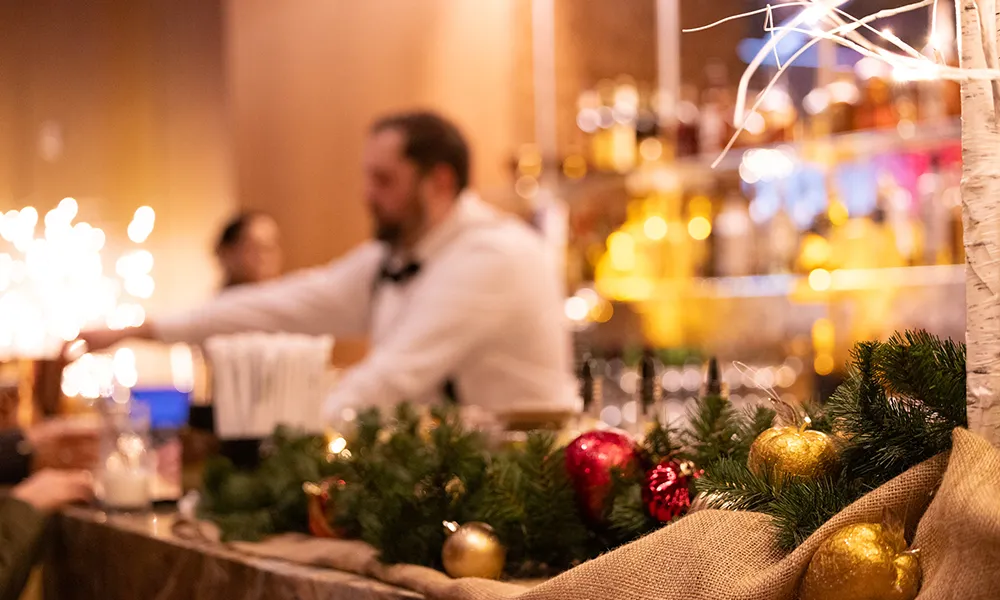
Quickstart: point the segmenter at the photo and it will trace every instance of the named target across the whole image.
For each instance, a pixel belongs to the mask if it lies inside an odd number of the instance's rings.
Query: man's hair
[[[416,165],[425,174],[438,165],[445,165],[453,171],[458,192],[468,186],[470,177],[470,154],[468,146],[462,134],[454,124],[437,114],[430,112],[409,112],[386,116],[374,123],[371,129],[372,133],[377,133],[387,130],[399,130],[405,138],[403,154]]]

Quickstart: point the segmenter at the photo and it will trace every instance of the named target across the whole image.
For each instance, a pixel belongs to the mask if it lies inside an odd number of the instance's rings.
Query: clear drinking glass
[[[100,461],[96,470],[97,495],[106,511],[142,511],[150,509],[152,505],[151,487],[155,465],[150,438],[150,416],[148,406],[131,400],[126,396],[124,400],[114,398],[103,401],[100,412],[102,419]]]

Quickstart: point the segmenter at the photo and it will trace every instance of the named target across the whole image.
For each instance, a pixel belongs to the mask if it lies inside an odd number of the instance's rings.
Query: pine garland
[[[779,531],[779,544],[792,550],[828,519],[858,498],[919,463],[951,448],[952,429],[966,426],[965,372],[964,345],[935,337],[925,332],[906,332],[892,336],[887,342],[865,342],[855,345],[848,377],[820,411],[814,407],[807,410],[816,429],[831,430],[844,441],[840,452],[842,471],[834,477],[814,482],[783,482],[780,486],[748,471],[745,460],[723,460],[709,466],[695,487],[709,498],[709,507],[762,511],[773,516]],[[741,446],[754,440],[746,431]]]
[[[496,453],[479,433],[464,429],[453,408],[440,408],[425,416],[404,403],[388,419],[375,409],[361,414],[346,453],[330,458],[324,439],[278,428],[260,467],[255,473],[239,472],[226,460],[212,461],[205,470],[201,514],[219,524],[226,539],[256,539],[276,532],[305,530],[307,519],[303,482],[334,478],[345,482],[334,495],[334,524],[349,535],[374,545],[385,562],[406,562],[440,568],[440,553],[445,537],[442,521],[483,521],[492,525],[508,549],[507,574],[522,577],[547,575],[572,566],[665,526],[649,516],[641,494],[646,470],[665,460],[689,460],[704,471],[691,490],[704,494],[711,507],[765,512],[774,518],[781,547],[793,549],[832,516],[859,497],[921,461],[950,448],[952,428],[966,425],[964,346],[920,332],[907,332],[883,342],[863,342],[854,349],[848,378],[824,406],[806,406],[812,427],[842,438],[840,474],[816,482],[776,482],[750,472],[746,465],[751,444],[774,421],[776,411],[763,405],[739,412],[721,395],[703,396],[689,413],[689,426],[679,431],[655,422],[638,449],[639,469],[613,473],[606,522],[598,525],[582,518],[565,465],[564,451],[549,434],[531,434],[523,444]]]

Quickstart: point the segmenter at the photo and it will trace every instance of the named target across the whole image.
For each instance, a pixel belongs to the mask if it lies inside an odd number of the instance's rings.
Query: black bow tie
[[[405,283],[418,274],[421,268],[420,264],[416,262],[410,262],[394,269],[387,262],[382,265],[381,271],[379,276],[380,280],[387,281],[398,284]]]

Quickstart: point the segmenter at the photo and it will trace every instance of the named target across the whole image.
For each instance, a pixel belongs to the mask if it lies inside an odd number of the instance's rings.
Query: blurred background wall
[[[215,292],[218,283],[211,250],[220,223],[241,207],[273,213],[283,231],[288,269],[317,264],[338,256],[368,236],[369,226],[360,195],[359,150],[371,120],[389,111],[421,107],[442,111],[463,126],[475,151],[475,183],[488,199],[523,214],[530,208],[510,191],[512,161],[520,145],[534,141],[531,0],[284,0],[112,0],[89,2],[70,0],[0,1],[0,210],[34,206],[43,214],[68,195],[79,199],[80,219],[105,228],[111,248],[120,243],[136,207],[149,204],[157,213],[156,227],[146,246],[155,256],[156,291],[147,304],[151,314],[193,304]],[[557,129],[561,147],[575,144],[575,97],[601,80],[624,73],[655,81],[655,1],[556,0],[554,45],[558,102]],[[685,76],[697,77],[703,58],[724,53],[703,36],[684,38]],[[702,23],[742,5],[741,1],[683,2],[684,22]],[[362,354],[362,346],[345,344],[338,358],[350,362]],[[162,367],[139,368],[143,378],[161,378]]]

